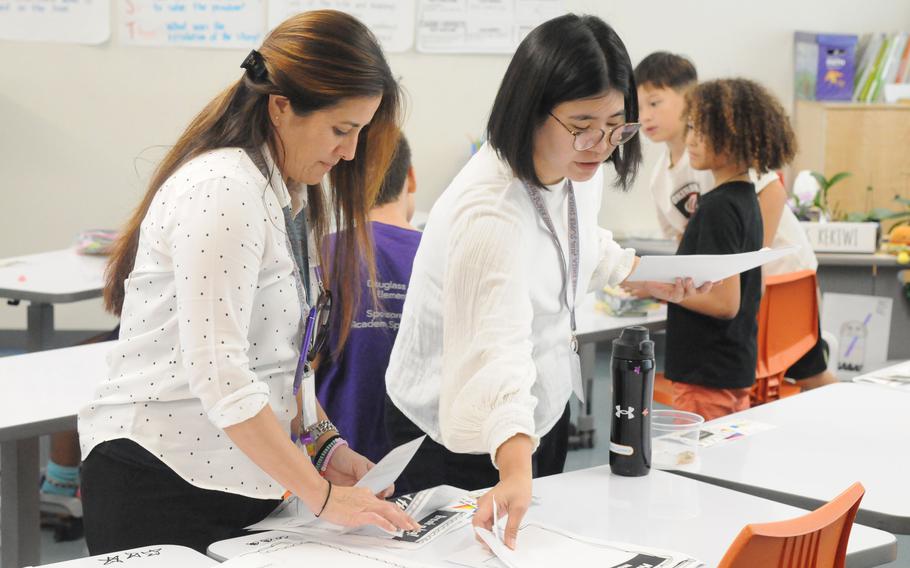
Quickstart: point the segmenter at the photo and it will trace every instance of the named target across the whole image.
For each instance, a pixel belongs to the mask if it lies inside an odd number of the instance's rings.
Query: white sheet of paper
[[[288,530],[302,526],[316,520],[315,516],[296,496],[292,496],[287,500],[280,504],[268,517],[257,523],[246,527],[247,530],[255,531],[278,530]]]
[[[517,549],[513,551],[508,548],[489,531],[482,528],[475,528],[477,535],[489,546],[490,552],[475,546],[461,551],[448,558],[449,562],[472,568],[489,568],[496,565],[492,557],[508,568],[550,568],[562,565],[570,558],[573,565],[584,566],[601,566],[607,568],[653,566],[683,566],[693,568],[704,566],[701,562],[685,554],[583,537],[552,526],[532,522],[520,528]]]
[[[508,568],[520,568],[516,560],[515,552],[508,547],[488,530],[481,527],[475,527],[475,532],[490,549],[497,558]]]
[[[314,567],[337,566],[343,568],[369,568],[394,566],[399,567],[428,568],[425,564],[411,561],[398,555],[374,548],[351,547],[347,548],[318,542],[284,542],[264,546],[254,552],[249,552],[229,560],[221,564],[229,568],[297,568],[303,566]]]
[[[425,435],[393,449],[362,478],[356,483],[355,487],[365,487],[375,494],[384,490],[395,482],[413,458],[426,436]]]
[[[638,266],[627,280],[631,282],[646,281],[673,283],[676,278],[692,278],[696,287],[708,282],[716,282],[776,260],[795,252],[796,247],[785,247],[777,249],[764,249],[752,252],[726,255],[690,255],[668,256],[642,256]]]
[[[392,450],[363,477],[358,482],[355,486],[360,487],[365,487],[376,495],[394,483],[414,456],[426,436],[421,437],[397,447]],[[245,528],[249,530],[288,530],[309,525],[309,528],[331,530],[338,529],[332,524],[318,520],[313,513],[294,496],[283,503],[267,518]]]
[[[270,558],[260,553],[251,553],[229,559],[218,566],[223,566],[227,568],[274,568],[281,565]]]
[[[776,428],[777,426],[772,424],[747,420],[735,420],[717,424],[703,425],[701,429],[698,445],[701,447],[709,447]]]

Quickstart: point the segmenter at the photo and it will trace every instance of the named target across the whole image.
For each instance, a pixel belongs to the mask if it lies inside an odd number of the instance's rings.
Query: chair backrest
[[[758,327],[756,373],[757,384],[753,392],[753,403],[760,403],[779,398],[779,387],[782,383],[785,371],[812,348],[818,340],[818,303],[816,275],[811,269],[783,274],[767,276],[758,316]]]
[[[816,275],[811,269],[783,274],[767,276],[759,312],[759,347],[758,368],[763,367],[759,374],[763,376],[784,372],[814,346],[818,339],[818,303]]]
[[[811,513],[789,520],[767,523],[746,525],[728,549],[717,568],[844,568],[847,545],[851,528],[865,490],[861,483],[857,482],[831,501]]]
[[[753,405],[779,399],[785,371],[812,348],[818,340],[818,302],[816,273],[812,269],[782,274],[767,276],[758,316],[756,379],[751,395]],[[672,406],[672,383],[659,373],[655,381],[654,400]]]

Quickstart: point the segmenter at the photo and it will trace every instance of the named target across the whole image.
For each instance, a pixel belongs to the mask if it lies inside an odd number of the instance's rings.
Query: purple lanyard
[[[315,357],[315,353],[311,354],[316,332],[316,325],[319,318],[324,290],[321,271],[321,267],[317,266],[314,270],[320,292],[317,302],[311,307],[307,316],[303,338],[301,344],[300,353],[297,366],[295,372],[293,386],[293,396],[298,394],[304,374],[312,371],[311,365],[312,361]]]

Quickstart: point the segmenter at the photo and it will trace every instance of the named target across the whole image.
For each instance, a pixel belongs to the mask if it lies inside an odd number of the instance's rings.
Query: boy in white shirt
[[[690,61],[680,56],[664,52],[657,52],[648,56],[634,69],[638,91],[642,132],[651,142],[664,143],[649,184],[653,195],[661,228],[667,238],[679,240],[691,216],[695,211],[700,195],[713,187],[713,180],[710,171],[701,171],[691,168],[686,150],[686,127],[683,117],[686,91],[697,83],[696,69]]]
[[[687,130],[684,116],[686,92],[698,83],[695,65],[685,57],[667,52],[655,52],[644,58],[635,68],[635,78],[638,90],[641,131],[652,142],[664,143],[650,183],[660,224],[665,236],[678,241],[697,207],[701,195],[711,190],[715,185],[711,172],[695,170],[690,166],[686,145]],[[795,216],[786,205],[787,193],[775,172],[760,173],[750,168],[749,175],[758,195],[764,228],[763,246],[777,248],[788,246],[797,246],[797,252],[764,267],[763,274],[779,274],[806,269],[816,270],[818,265],[813,251]],[[808,353],[789,369],[786,376],[797,380],[800,387],[805,390],[837,382],[836,377],[828,370],[820,330],[819,340]]]

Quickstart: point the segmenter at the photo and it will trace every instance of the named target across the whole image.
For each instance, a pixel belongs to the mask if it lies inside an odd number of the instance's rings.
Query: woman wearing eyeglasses
[[[155,171],[146,196],[130,220],[110,264],[106,294],[107,306],[121,317],[120,340],[109,356],[109,374],[78,418],[84,460],[82,486],[86,539],[92,555],[152,544],[182,544],[204,552],[210,543],[239,535],[274,510],[287,490],[314,515],[340,525],[374,524],[388,530],[416,528],[416,523],[395,506],[353,485],[373,464],[347,447],[316,402],[308,356],[318,345],[329,302],[317,263],[331,218],[340,221],[334,256],[322,265],[327,279],[351,284],[333,299],[341,321],[349,325],[364,258],[371,267],[367,215],[398,141],[399,89],[374,37],[359,21],[338,11],[314,11],[295,16],[277,27],[243,63],[245,74],[197,115]],[[320,186],[327,174],[331,197],[327,201]],[[295,422],[304,425],[300,447],[292,439],[299,439]]]
[[[603,163],[611,162],[621,187],[630,185],[640,162],[638,107],[632,66],[623,43],[613,29],[596,17],[569,14],[546,22],[531,32],[517,49],[496,96],[487,128],[487,142],[452,181],[432,210],[414,264],[400,328],[386,377],[388,392],[386,424],[394,444],[424,432],[430,436],[398,484],[405,491],[444,483],[472,489],[494,486],[481,500],[473,523],[490,528],[494,498],[499,510],[509,513],[505,544],[514,548],[518,526],[531,500],[531,477],[561,473],[567,452],[570,393],[581,388],[574,319],[575,304],[590,290],[623,282],[636,267],[635,251],[621,248],[597,223],[604,187]],[[647,292],[673,302],[697,293],[690,280],[673,285],[647,284]]]

